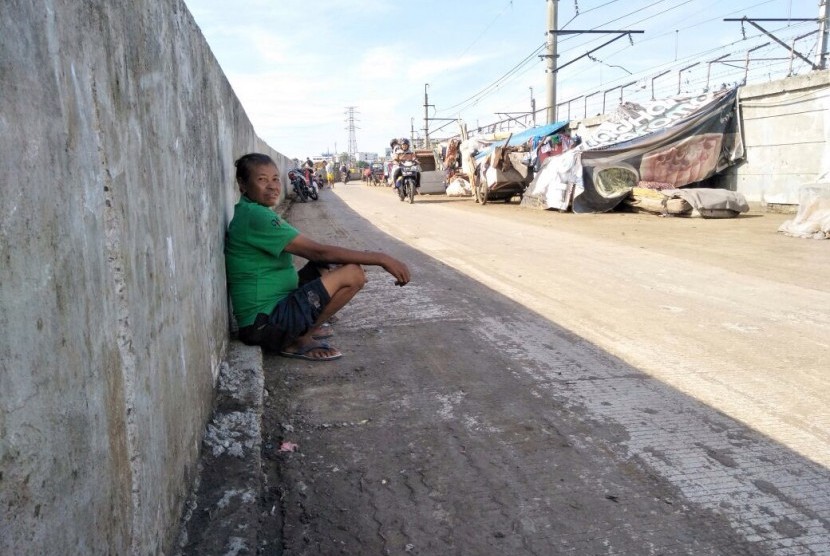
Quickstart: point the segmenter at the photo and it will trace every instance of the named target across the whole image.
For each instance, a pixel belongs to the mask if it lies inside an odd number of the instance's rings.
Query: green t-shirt
[[[270,313],[277,303],[298,287],[298,276],[290,253],[283,250],[300,233],[270,209],[242,196],[235,208],[233,218],[227,230],[225,252],[227,280],[235,317],[239,327],[252,325],[258,313]]]

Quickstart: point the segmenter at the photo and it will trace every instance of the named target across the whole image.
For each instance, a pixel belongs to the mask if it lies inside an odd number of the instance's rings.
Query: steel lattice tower
[[[351,161],[356,161],[357,157],[357,147],[355,130],[357,129],[355,123],[355,117],[357,107],[353,106],[348,106],[345,113],[347,116],[346,122],[349,135],[348,144],[348,156]]]

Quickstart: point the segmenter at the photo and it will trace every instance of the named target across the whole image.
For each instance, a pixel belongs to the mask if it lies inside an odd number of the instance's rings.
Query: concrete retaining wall
[[[227,344],[228,317],[222,252],[224,232],[237,196],[233,181],[233,159],[255,149],[285,160],[260,141],[182,0],[142,0],[4,0],[0,5],[0,346],[0,554],[156,554],[171,548],[182,504],[191,485],[204,425],[212,407],[214,381]]]
[[[768,83],[742,87],[739,93],[739,98],[746,154],[746,161],[724,173],[725,186],[743,193],[747,200],[766,204],[799,204],[799,187],[828,179],[830,170],[830,71],[823,71]]]

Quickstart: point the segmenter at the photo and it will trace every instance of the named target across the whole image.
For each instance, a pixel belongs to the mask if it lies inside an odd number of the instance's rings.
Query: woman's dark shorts
[[[239,329],[238,339],[248,345],[259,345],[267,352],[279,352],[292,342],[298,337],[306,334],[316,321],[324,308],[330,302],[330,297],[317,273],[317,277],[302,285],[277,304],[270,315],[262,313],[258,314],[253,324]],[[305,278],[311,278],[305,267],[300,272],[306,271]]]

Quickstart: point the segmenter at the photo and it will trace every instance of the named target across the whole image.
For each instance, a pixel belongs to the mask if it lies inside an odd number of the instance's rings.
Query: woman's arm
[[[402,286],[410,282],[410,275],[408,267],[402,262],[386,254],[380,252],[358,251],[333,245],[318,243],[304,235],[300,234],[291,241],[285,248],[286,252],[299,256],[311,261],[341,264],[356,264],[380,266],[395,278],[396,285]]]

